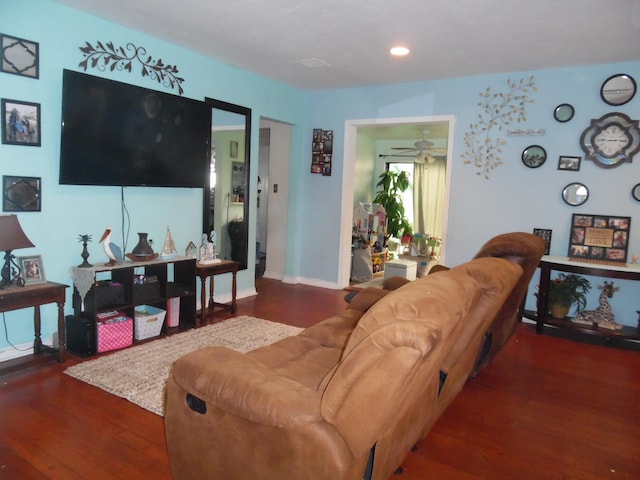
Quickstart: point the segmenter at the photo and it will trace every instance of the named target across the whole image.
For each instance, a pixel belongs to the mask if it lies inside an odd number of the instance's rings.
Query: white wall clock
[[[632,120],[623,113],[614,112],[605,115],[599,119],[592,119],[590,125],[582,134],[580,140],[581,147],[585,153],[585,159],[592,160],[599,166],[605,168],[611,168],[616,167],[625,162],[631,162],[634,155],[640,151],[640,130],[638,120]]]

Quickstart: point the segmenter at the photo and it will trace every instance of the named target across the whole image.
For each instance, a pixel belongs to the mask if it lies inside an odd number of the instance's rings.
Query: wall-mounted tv
[[[62,120],[59,183],[71,185],[190,187],[202,188],[207,183],[210,157],[211,108],[207,103],[64,69],[62,95]]]

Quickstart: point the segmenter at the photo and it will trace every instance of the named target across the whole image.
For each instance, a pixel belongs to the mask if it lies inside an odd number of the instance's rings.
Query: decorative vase
[[[138,244],[133,248],[132,253],[135,256],[140,257],[149,256],[154,254],[153,250],[147,239],[148,233],[138,233],[139,237]]]
[[[563,319],[566,317],[569,312],[570,308],[570,305],[551,304],[550,308],[550,312],[551,314],[554,318]]]

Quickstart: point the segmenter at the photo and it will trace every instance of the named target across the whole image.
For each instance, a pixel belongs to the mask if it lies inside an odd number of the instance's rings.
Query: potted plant
[[[391,236],[399,238],[403,235],[412,234],[412,227],[405,215],[405,209],[402,202],[401,193],[407,190],[410,184],[409,178],[406,172],[399,172],[385,171],[379,177],[380,179],[376,186],[379,188],[372,203],[379,203],[385,208],[387,221],[387,233],[385,241]]]
[[[586,294],[590,291],[591,287],[590,282],[585,278],[579,275],[573,274],[559,274],[557,278],[551,280],[548,291],[548,299],[547,304],[549,307],[551,315],[556,318],[564,318],[567,314],[573,304],[577,304],[576,309],[578,313],[586,307]]]

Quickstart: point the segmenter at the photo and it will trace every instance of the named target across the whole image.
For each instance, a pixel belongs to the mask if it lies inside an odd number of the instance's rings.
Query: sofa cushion
[[[471,277],[460,275],[441,276],[426,276],[411,282],[394,291],[392,295],[388,295],[382,298],[363,315],[350,337],[344,352],[343,358],[363,340],[374,331],[383,326],[396,321],[421,320],[447,332],[451,331],[464,316],[474,300],[476,284]],[[445,323],[440,319],[446,319]]]

